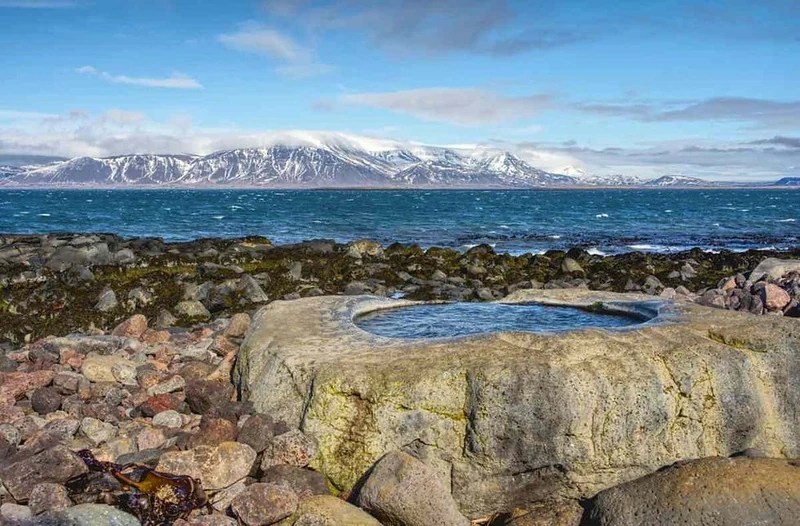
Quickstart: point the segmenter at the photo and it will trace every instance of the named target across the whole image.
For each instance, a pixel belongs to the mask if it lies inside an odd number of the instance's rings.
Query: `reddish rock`
[[[199,431],[189,439],[189,447],[192,448],[203,445],[208,446],[217,446],[224,442],[235,442],[238,432],[237,426],[227,419],[221,418],[216,418],[204,416],[201,421]]]
[[[231,507],[233,511],[243,524],[250,526],[273,524],[293,514],[298,507],[298,499],[294,492],[286,487],[273,484],[257,483],[249,486],[232,501]]]
[[[135,314],[123,322],[113,329],[112,335],[115,336],[130,338],[140,338],[147,329],[147,320],[145,316],[140,314]]]
[[[214,352],[219,355],[222,356],[228,355],[230,353],[238,353],[239,347],[238,345],[232,342],[222,335],[215,338],[210,348]]]
[[[27,373],[14,372],[10,373],[3,373],[0,380],[0,403],[5,403],[11,405],[18,399],[25,395],[26,392],[42,387],[44,387],[51,383],[56,373],[50,370],[43,370]]]
[[[762,290],[762,301],[767,309],[773,311],[781,310],[791,302],[791,298],[787,292],[777,285],[769,283]]]
[[[251,322],[250,317],[247,313],[238,313],[233,316],[230,321],[228,326],[225,331],[225,336],[229,337],[238,338],[242,337],[249,328]]]
[[[0,472],[3,484],[16,501],[27,501],[35,485],[45,482],[63,483],[70,479],[87,471],[85,464],[70,450],[62,446],[56,446],[31,456],[24,456],[18,461],[11,460]]]
[[[185,388],[186,400],[192,411],[198,414],[205,414],[214,407],[228,403],[235,396],[235,389],[232,384],[224,382],[215,382],[200,380],[188,383]]]
[[[141,338],[143,342],[149,345],[155,345],[168,342],[171,337],[170,331],[162,330],[152,330],[148,329],[142,336]]]
[[[170,410],[177,410],[182,406],[182,401],[179,396],[172,394],[163,394],[149,397],[140,407],[142,414],[147,417],[151,417],[163,411]]]
[[[60,363],[68,365],[74,370],[80,370],[83,360],[83,355],[73,350],[65,349],[60,350]]]

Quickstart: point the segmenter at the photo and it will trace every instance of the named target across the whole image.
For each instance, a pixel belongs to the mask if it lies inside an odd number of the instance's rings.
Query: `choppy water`
[[[554,333],[591,327],[600,328],[619,328],[641,323],[641,320],[629,317],[589,312],[580,309],[527,304],[515,305],[468,303],[455,303],[444,305],[424,305],[377,311],[358,318],[355,325],[368,332],[381,336],[399,338],[432,338],[460,336],[490,332],[521,331],[535,333]]]
[[[366,237],[385,243],[397,242],[463,248],[482,243],[493,244],[497,250],[517,253],[578,246],[604,253],[644,250],[667,252],[696,247],[711,249],[786,248],[800,244],[800,192],[788,190],[523,190],[450,191],[434,190],[180,190],[0,190],[0,233],[111,232],[126,236],[156,236],[171,240],[186,240],[203,237],[233,237],[259,234],[281,244],[322,237],[345,241]]]

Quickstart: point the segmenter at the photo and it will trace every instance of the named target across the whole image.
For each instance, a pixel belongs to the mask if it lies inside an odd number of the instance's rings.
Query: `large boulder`
[[[375,466],[357,494],[356,503],[387,526],[426,526],[432,524],[445,524],[451,526],[469,526],[470,521],[461,514],[448,489],[432,470],[423,463],[405,452],[393,452],[382,458]]]
[[[715,458],[711,457],[677,464],[660,471],[606,490],[596,496],[589,517],[590,523],[606,526],[634,526],[642,524],[654,526],[708,524],[721,525],[765,524],[784,525],[797,524],[800,514],[800,460],[737,457],[733,458]]]
[[[766,258],[752,271],[749,277],[749,281],[755,282],[765,277],[769,280],[774,281],[791,272],[800,271],[800,260],[772,258]]]
[[[580,499],[682,459],[727,455],[754,446],[772,456],[800,456],[800,377],[800,331],[795,320],[777,316],[760,317],[685,303],[673,304],[647,297],[565,289],[516,291],[503,302],[548,302],[662,315],[663,322],[617,332],[588,329],[556,335],[509,333],[430,341],[386,339],[365,333],[353,324],[353,317],[377,308],[405,306],[411,302],[363,297],[319,297],[273,302],[259,311],[238,356],[235,376],[243,396],[261,411],[316,439],[320,447],[310,466],[324,473],[338,490],[347,491],[384,455],[399,448],[410,451],[449,484],[462,513],[473,518],[515,508],[529,509],[542,500]]]

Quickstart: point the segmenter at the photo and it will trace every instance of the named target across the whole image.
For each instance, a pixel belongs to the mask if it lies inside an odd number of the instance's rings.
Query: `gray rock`
[[[562,272],[566,274],[574,274],[572,273],[581,274],[585,274],[584,270],[577,261],[569,257],[565,257],[562,262],[560,267]]]
[[[290,517],[281,522],[278,526],[382,526],[377,520],[359,508],[348,503],[341,499],[328,495],[316,495],[301,499],[295,513]]]
[[[330,492],[324,475],[316,471],[293,466],[281,465],[277,465],[269,468],[264,471],[260,480],[261,482],[279,485],[288,485],[298,496],[301,499],[311,495],[328,495]]]
[[[210,312],[206,309],[204,305],[198,301],[194,300],[186,300],[178,303],[175,308],[175,312],[181,317],[185,318],[206,320],[210,318],[211,316]]]
[[[288,276],[294,281],[300,281],[302,278],[302,262],[293,262],[289,265]]]
[[[29,497],[28,505],[35,516],[47,511],[62,511],[72,506],[72,502],[69,497],[68,491],[66,487],[60,484],[50,483],[41,483],[33,487]]]
[[[262,414],[256,414],[249,417],[242,426],[239,432],[237,441],[250,445],[258,454],[265,450],[272,440],[275,433],[275,424],[270,416]]]
[[[766,258],[752,271],[748,279],[751,282],[755,282],[765,278],[771,281],[775,281],[787,274],[800,271],[800,260],[772,258]]]
[[[248,275],[243,275],[238,284],[238,288],[242,291],[244,298],[253,303],[265,303],[270,300],[259,284],[254,278]]]
[[[358,281],[354,281],[347,284],[343,292],[344,295],[361,295],[370,294],[372,291],[370,287],[366,283]]]
[[[428,526],[432,524],[469,526],[470,521],[461,514],[448,489],[432,470],[415,458],[403,452],[394,452],[386,455],[376,464],[358,493],[356,499],[357,505],[375,517],[385,526]]]
[[[660,280],[653,275],[647,277],[643,285],[644,291],[648,294],[654,295],[658,295],[664,288],[664,287]]]
[[[117,296],[112,289],[106,287],[101,293],[95,306],[95,309],[101,312],[109,312],[117,308],[118,304]]]
[[[117,430],[114,425],[91,417],[85,417],[81,422],[79,430],[80,434],[90,441],[96,446],[109,440],[116,436]]]
[[[72,507],[63,512],[53,515],[60,521],[58,526],[140,526],[140,522],[137,518],[114,507],[102,504],[82,504]]]
[[[159,413],[154,416],[152,421],[154,425],[177,429],[181,427],[183,423],[180,413],[174,410],[167,410]]]
[[[5,487],[17,501],[26,501],[29,497],[32,490],[38,483],[51,482],[61,484],[74,477],[87,472],[86,466],[72,451],[62,446],[55,446],[32,456],[22,458],[16,461],[12,458],[0,470],[0,479]]]
[[[160,458],[157,467],[158,471],[170,473],[188,475],[200,480],[205,490],[210,491],[224,489],[245,478],[251,471],[256,460],[256,453],[247,445],[234,442],[224,442],[217,446],[199,446],[186,451],[170,451],[163,454]]]
[[[172,327],[178,322],[178,319],[174,316],[167,310],[161,309],[158,314],[155,325],[156,328],[162,329]]]
[[[32,510],[27,506],[7,502],[0,506],[0,524],[11,526],[23,526],[31,523],[32,516]]]
[[[233,338],[239,338],[245,335],[250,325],[250,316],[246,313],[238,313],[233,315],[228,325],[225,330],[225,336]]]
[[[654,526],[706,524],[725,525],[766,524],[796,524],[800,513],[800,462],[794,460],[738,457],[734,458],[711,457],[677,464],[652,474],[603,491],[594,498],[590,515],[594,523],[606,526],[631,526],[643,524]]]

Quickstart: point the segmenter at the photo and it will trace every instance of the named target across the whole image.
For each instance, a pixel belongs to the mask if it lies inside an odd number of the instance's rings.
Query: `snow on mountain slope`
[[[617,174],[618,175],[596,175],[592,176],[588,175],[579,178],[577,183],[582,184],[596,186],[633,186],[645,184],[643,180],[637,177]]]
[[[678,175],[665,175],[655,179],[643,183],[647,186],[656,186],[658,187],[673,186],[685,187],[690,186],[711,186],[713,183],[698,178]]]
[[[96,184],[115,183],[146,184],[162,184],[179,182],[195,157],[187,155],[144,155],[134,154],[116,157],[104,158],[81,157],[41,167],[35,167],[16,177],[18,181],[25,184],[44,183]]]

